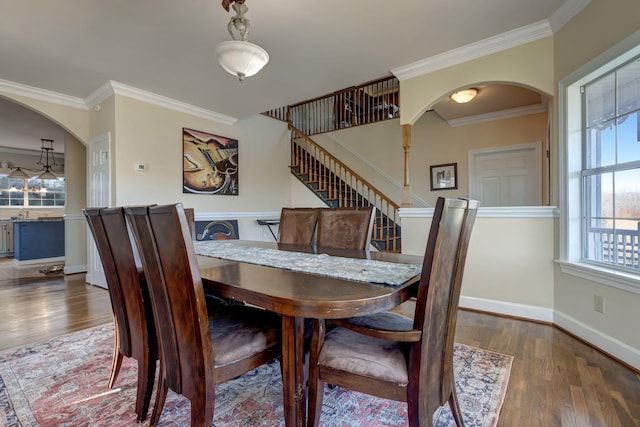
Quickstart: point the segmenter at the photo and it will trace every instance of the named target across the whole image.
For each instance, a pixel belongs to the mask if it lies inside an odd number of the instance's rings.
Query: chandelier
[[[26,170],[32,172],[40,172],[36,177],[37,179],[44,180],[54,180],[58,178],[52,171],[53,166],[57,166],[53,152],[53,140],[47,139],[41,139],[41,147],[40,160],[35,164],[43,167],[35,170],[22,167],[15,167],[13,171],[8,176],[8,178],[14,178],[27,180],[31,178],[25,171]]]
[[[233,40],[219,43],[214,50],[214,55],[223,68],[229,73],[238,77],[241,82],[247,77],[253,76],[261,70],[269,61],[269,54],[261,47],[248,41],[249,30],[250,28],[249,20],[245,18],[245,14],[248,10],[244,0],[222,0],[222,6],[228,13],[230,4],[236,14],[230,20],[228,24],[228,32]],[[239,40],[235,37],[237,32]]]

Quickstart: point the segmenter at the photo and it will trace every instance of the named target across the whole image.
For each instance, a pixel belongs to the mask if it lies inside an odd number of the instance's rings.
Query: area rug
[[[106,390],[106,383],[109,376],[113,343],[113,326],[108,324],[62,336],[45,342],[0,352],[0,425],[14,427],[49,426],[122,426],[149,425],[136,423],[134,409],[137,371],[136,362],[126,357],[114,390]],[[506,390],[513,357],[463,345],[455,344],[455,367],[458,396],[463,412],[465,424],[470,427],[495,427]],[[282,387],[279,364],[274,362],[256,369],[240,377],[217,386],[214,427],[261,426],[283,426]],[[406,426],[407,404],[377,398],[336,387],[326,388],[321,421],[322,426],[331,427]],[[158,426],[188,426],[190,421],[190,405],[186,399],[170,391]],[[434,426],[439,427],[454,426],[449,408],[446,404],[434,416]]]

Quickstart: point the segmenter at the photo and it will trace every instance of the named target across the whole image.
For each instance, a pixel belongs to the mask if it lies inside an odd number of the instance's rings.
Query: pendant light
[[[248,41],[248,36],[250,27],[249,20],[245,18],[245,14],[248,10],[244,0],[223,0],[222,4],[226,11],[229,12],[229,4],[237,14],[228,22],[228,32],[233,40],[220,42],[214,50],[215,57],[224,69],[229,73],[238,77],[241,82],[247,77],[257,74],[269,61],[269,54],[261,47]],[[236,31],[240,39],[236,39]]]

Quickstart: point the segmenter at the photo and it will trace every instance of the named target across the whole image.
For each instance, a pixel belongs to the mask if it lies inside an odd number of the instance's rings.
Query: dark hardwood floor
[[[515,356],[505,400],[498,422],[498,427],[598,427],[603,426],[640,427],[640,375],[560,330],[549,325],[467,311],[460,311],[456,338],[457,342]],[[46,276],[38,272],[36,268],[17,268],[5,260],[0,260],[0,305],[3,309],[0,324],[0,350],[32,343],[62,334],[111,321],[112,317],[108,291],[84,283],[84,275]]]
[[[86,283],[84,274],[68,275],[46,275],[39,272],[44,266],[15,266],[12,258],[0,258],[0,350],[37,342],[59,335],[112,321],[111,301],[107,290]]]

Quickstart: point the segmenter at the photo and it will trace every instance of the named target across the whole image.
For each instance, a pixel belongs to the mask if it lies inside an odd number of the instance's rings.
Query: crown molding
[[[91,109],[115,94],[125,96],[159,106],[228,125],[233,125],[238,119],[198,107],[176,100],[112,81],[106,82],[84,99],[70,96],[47,90],[0,79],[0,92],[21,96],[63,106],[85,110]]]
[[[86,109],[86,105],[83,99],[66,95],[51,91],[37,88],[10,81],[0,79],[0,91],[14,95],[21,96],[73,108]]]
[[[561,6],[549,19],[550,24],[551,28],[554,33],[561,29],[561,28],[590,3],[591,0],[565,0]]]
[[[544,105],[540,104],[533,105],[498,111],[489,113],[449,120],[447,123],[452,127],[456,127],[481,123],[491,121],[517,117],[545,112],[547,111]]]
[[[403,66],[392,69],[391,72],[401,81],[406,80],[452,66],[508,49],[551,36],[553,34],[548,19],[535,23],[455,49]]]
[[[170,98],[130,86],[114,81],[109,81],[96,90],[85,99],[89,108],[93,108],[112,95],[116,94],[134,99],[187,114],[218,122],[227,125],[233,125],[238,119],[198,107]]]
[[[84,99],[87,109],[94,109],[99,104],[109,98],[115,94],[115,92],[111,84],[113,82],[109,81],[103,84],[86,97]]]
[[[391,72],[401,81],[439,70],[508,49],[551,36],[560,29],[591,2],[591,0],[565,0],[561,7],[548,19],[544,20],[467,45],[456,49],[399,67],[392,69]]]

